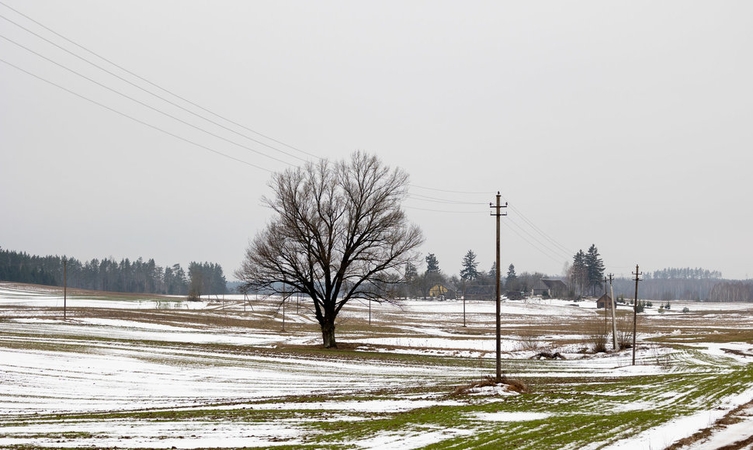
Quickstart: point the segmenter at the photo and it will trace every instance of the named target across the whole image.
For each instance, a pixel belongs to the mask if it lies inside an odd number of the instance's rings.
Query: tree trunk
[[[335,327],[334,320],[329,318],[330,317],[325,317],[323,322],[321,324],[321,328],[323,340],[323,344],[325,348],[337,348],[335,337]]]

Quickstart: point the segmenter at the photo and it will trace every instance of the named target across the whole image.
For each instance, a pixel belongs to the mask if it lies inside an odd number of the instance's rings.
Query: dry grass
[[[200,328],[230,328],[268,333],[282,332],[282,312],[279,301],[272,298],[252,298],[247,302],[215,299],[206,309],[186,309],[180,298],[153,295],[110,293],[69,289],[68,317],[72,319],[81,318],[101,318]],[[338,340],[365,337],[382,338],[423,337],[422,333],[413,330],[424,328],[428,324],[447,333],[448,338],[488,337],[494,328],[493,306],[489,301],[488,313],[468,313],[467,326],[463,327],[462,307],[458,304],[457,312],[419,316],[411,312],[411,301],[404,301],[405,308],[389,304],[372,303],[371,324],[369,320],[367,306],[357,302],[347,305],[337,320]],[[604,312],[583,308],[574,308],[574,314],[555,315],[535,314],[535,307],[530,314],[503,314],[503,338],[519,338],[517,350],[537,352],[543,350],[557,351],[566,346],[578,346],[585,350],[600,352],[612,347],[605,329]],[[661,315],[638,314],[638,336],[652,335],[651,340],[666,343],[713,342],[753,342],[753,332],[750,315],[739,310],[731,311],[704,303],[688,303],[690,312],[679,313],[684,305],[676,302],[671,312]],[[318,335],[319,331],[310,302],[302,299],[298,302],[288,303],[285,312],[285,332]],[[173,309],[76,308],[76,298],[88,299],[135,301],[152,300],[163,303]],[[9,306],[0,308],[3,317],[54,317],[63,316],[60,306],[24,308]],[[633,314],[629,308],[621,307],[617,312],[617,339],[621,349],[632,345]],[[32,291],[63,296],[61,288],[33,286]],[[29,289],[29,285],[10,285],[20,290]]]

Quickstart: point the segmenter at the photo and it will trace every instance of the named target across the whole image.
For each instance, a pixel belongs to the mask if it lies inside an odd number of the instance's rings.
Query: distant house
[[[567,286],[562,280],[556,279],[542,279],[535,284],[532,290],[532,295],[553,298],[560,298],[565,296],[568,290]]]
[[[616,307],[616,303],[609,295],[605,294],[604,293],[597,301],[597,309],[610,308],[614,308]]]
[[[442,284],[437,284],[429,289],[429,297],[443,299],[447,298],[454,299],[456,294],[456,289],[450,286]]]

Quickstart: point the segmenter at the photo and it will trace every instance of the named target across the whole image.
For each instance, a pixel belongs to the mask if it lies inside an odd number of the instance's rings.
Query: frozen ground
[[[674,448],[707,449],[738,443],[743,449],[753,433],[752,407],[753,393],[753,305],[674,302],[668,313],[651,310],[639,316],[636,365],[632,365],[632,351],[594,353],[591,348],[603,331],[604,317],[592,302],[542,301],[503,303],[503,369],[507,377],[527,383],[530,393],[520,394],[503,385],[474,388],[458,395],[458,389],[495,374],[494,302],[408,301],[388,305],[355,301],[344,309],[338,323],[339,351],[321,350],[317,326],[305,301],[291,301],[282,308],[279,299],[229,296],[200,301],[72,292],[66,302],[66,321],[62,317],[62,294],[59,290],[0,283],[0,447],[234,448],[284,446],[295,448],[574,448],[663,449],[708,428],[707,432]],[[632,326],[629,308],[622,306],[619,336]],[[531,358],[558,353],[566,359]]]

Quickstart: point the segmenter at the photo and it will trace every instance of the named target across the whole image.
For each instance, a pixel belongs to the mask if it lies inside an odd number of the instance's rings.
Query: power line
[[[1,38],[29,52],[78,76],[88,81],[112,92],[156,112],[216,138],[266,157],[279,162],[290,165],[288,162],[266,154],[250,147],[238,143],[197,126],[143,102],[107,86],[80,73],[41,54],[3,35],[0,35]]]
[[[421,201],[425,201],[429,202],[449,204],[464,205],[486,205],[482,202],[472,202],[451,200],[434,197],[410,193],[412,194],[408,194],[408,198],[412,198]]]
[[[410,183],[410,186],[416,188],[439,192],[459,194],[470,195],[488,195],[490,192],[482,191],[462,191],[452,190],[433,188],[426,187]],[[483,203],[484,205],[487,203]]]
[[[516,230],[509,225],[508,222],[505,222],[506,226],[514,233],[524,241],[530,245],[535,249],[551,260],[560,263],[563,261],[557,259],[534,244]]]
[[[550,247],[545,243],[540,240],[526,229],[513,220],[509,221],[519,229],[526,234],[544,248],[552,254],[569,259],[570,255],[558,249]]]
[[[37,75],[0,58],[0,62],[2,62],[9,66],[40,80],[96,105],[122,116],[175,138],[229,159],[270,173],[273,173],[273,171],[249,162],[239,159],[185,138],[156,126],[143,121],[91,99],[44,78]]]
[[[279,144],[306,155],[319,159],[319,157],[265,135],[216,113],[209,110],[146,79],[77,43],[1,1],[2,5],[64,40],[89,53],[136,78],[197,108],[234,125]],[[0,17],[5,20],[83,61],[131,85],[193,115],[245,138],[291,157],[303,161],[304,159],[283,151],[275,147],[240,133],[185,108],[165,98],[143,88],[80,56],[0,14]]]
[[[482,214],[478,211],[457,211],[443,210],[424,208],[407,205],[403,206],[406,209],[416,210],[446,214]]]
[[[529,219],[517,208],[511,207],[511,209],[535,230],[543,237],[551,243],[569,255],[575,254],[571,251],[552,238],[537,226]]]

